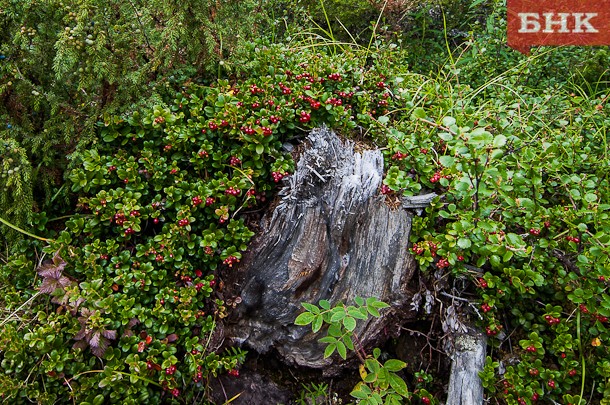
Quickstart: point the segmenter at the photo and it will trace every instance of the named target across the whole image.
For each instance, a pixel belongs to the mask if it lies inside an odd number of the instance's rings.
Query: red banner
[[[529,55],[530,47],[536,45],[610,45],[610,0],[507,0],[507,28],[508,46]]]

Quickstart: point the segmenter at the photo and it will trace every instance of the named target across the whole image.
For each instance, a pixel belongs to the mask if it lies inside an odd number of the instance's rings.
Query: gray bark
[[[402,207],[391,208],[379,191],[383,177],[383,157],[379,150],[354,151],[354,143],[342,141],[333,133],[325,129],[311,131],[308,140],[309,145],[302,154],[279,203],[244,257],[235,282],[241,286],[241,302],[236,312],[237,316],[227,335],[262,354],[273,348],[287,363],[316,368],[324,368],[329,374],[337,363],[323,357],[324,346],[317,343],[322,334],[313,334],[310,328],[294,326],[294,319],[302,311],[301,302],[318,303],[320,299],[351,304],[354,297],[376,297],[392,306],[382,312],[382,317],[361,321],[355,332],[364,347],[369,348],[398,333],[401,323],[418,315],[408,307],[418,286],[408,286],[417,265],[407,250],[412,214]],[[404,203],[420,210],[427,203],[424,198],[415,198]]]
[[[450,377],[447,402],[446,405],[483,404],[484,400],[483,391],[483,387],[478,373],[484,370],[487,338],[481,332],[476,332],[469,328],[469,332],[455,336],[455,350],[452,357],[452,365]]]

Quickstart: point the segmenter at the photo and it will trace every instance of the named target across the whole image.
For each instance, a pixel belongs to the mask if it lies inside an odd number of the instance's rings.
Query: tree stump
[[[272,213],[263,220],[263,229],[251,244],[232,282],[239,286],[236,292],[241,298],[241,303],[233,314],[237,317],[228,325],[226,336],[260,353],[275,349],[281,358],[289,364],[325,369],[328,375],[339,369],[337,363],[323,357],[324,347],[317,341],[322,335],[312,333],[310,328],[295,326],[293,322],[302,309],[301,302],[318,303],[322,298],[334,303],[353,303],[354,297],[375,297],[390,304],[391,308],[384,310],[381,317],[362,321],[354,331],[363,348],[368,349],[399,333],[400,325],[417,315],[408,306],[418,286],[409,286],[417,264],[407,250],[411,225],[412,213],[404,208],[422,209],[435,195],[417,197],[392,206],[380,192],[383,176],[383,156],[379,150],[354,151],[354,143],[342,140],[325,128],[312,131],[307,140],[308,146],[299,159],[295,173],[289,178],[289,184],[280,194],[282,198]]]

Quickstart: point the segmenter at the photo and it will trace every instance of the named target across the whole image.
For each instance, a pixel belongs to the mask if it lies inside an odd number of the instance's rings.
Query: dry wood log
[[[318,303],[320,299],[351,304],[355,296],[366,297],[373,296],[390,304],[392,308],[384,310],[381,317],[361,323],[355,331],[360,343],[367,349],[398,333],[401,323],[416,316],[409,304],[418,287],[409,285],[417,265],[407,250],[412,214],[398,204],[390,206],[379,190],[383,180],[383,157],[379,150],[355,151],[353,142],[343,142],[333,133],[324,128],[310,132],[308,146],[302,154],[279,203],[244,257],[233,282],[240,286],[241,303],[235,312],[236,318],[228,327],[227,336],[263,354],[273,348],[286,363],[316,368],[323,368],[331,374],[331,359],[323,359],[323,347],[318,342],[321,334],[312,334],[310,328],[294,326],[294,319],[302,311],[301,302]],[[403,204],[421,210],[434,195],[412,199]]]
[[[479,405],[484,403],[483,388],[478,372],[482,372],[485,364],[486,349],[487,339],[485,335],[468,327],[468,332],[460,334],[454,337],[454,344],[455,348],[452,358],[452,364],[446,405]]]

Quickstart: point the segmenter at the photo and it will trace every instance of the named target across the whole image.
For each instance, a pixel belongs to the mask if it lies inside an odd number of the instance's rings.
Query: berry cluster
[[[327,99],[326,104],[329,104],[333,106],[341,106],[343,103],[343,101],[339,98],[332,97],[332,98]]]
[[[233,265],[234,264],[239,262],[239,260],[237,257],[233,256],[228,256],[223,262],[223,264],[227,265],[228,267],[232,267]]]
[[[406,153],[398,152],[397,152],[390,158],[393,160],[402,160],[408,156]]]
[[[303,72],[305,73],[297,74],[295,77],[295,79],[299,80],[304,79],[310,82],[311,83],[315,83],[316,80],[315,79],[309,72]]]
[[[292,90],[281,82],[278,84],[280,88],[283,95],[288,95],[292,93]]]
[[[225,194],[235,196],[239,196],[241,192],[242,191],[238,188],[230,187],[225,190]]]
[[[493,337],[491,336],[496,336],[501,329],[502,328],[501,325],[495,325],[493,326],[486,326],[486,332],[487,336]]]
[[[436,268],[442,269],[450,266],[450,265],[449,261],[445,258],[440,258],[436,265],[438,267]]]
[[[229,162],[230,165],[233,166],[237,166],[241,164],[243,162],[239,158],[235,156],[231,156]]]
[[[302,123],[306,123],[310,121],[311,119],[311,114],[305,111],[301,111],[300,114],[299,121]]]
[[[113,216],[114,220],[117,225],[122,226],[125,221],[125,216],[123,212],[118,212]]]
[[[250,127],[242,126],[241,129],[241,131],[245,133],[247,135],[251,136],[255,134],[255,130],[254,129]]]
[[[432,183],[435,183],[439,181],[442,177],[441,173],[437,171],[433,175],[430,179],[431,184]]]
[[[419,255],[423,254],[425,249],[422,246],[421,247],[419,243],[415,243],[412,248],[412,250],[413,254],[418,255]]]
[[[255,84],[251,84],[250,87],[250,92],[252,95],[261,94],[259,93],[264,93],[264,89],[263,89],[259,87]]]
[[[273,179],[275,183],[277,183],[283,179],[286,175],[285,173],[275,172],[275,171],[271,173]]]
[[[191,198],[193,206],[195,206],[199,205],[204,202],[200,196],[196,196]]]
[[[552,316],[550,315],[545,315],[544,318],[547,322],[549,325],[553,325],[558,324],[560,323],[560,319]]]
[[[188,219],[181,219],[178,221],[178,225],[181,227],[184,227],[188,225],[190,224],[188,223],[190,223]]]

